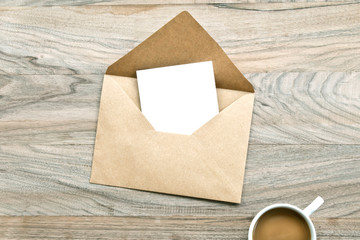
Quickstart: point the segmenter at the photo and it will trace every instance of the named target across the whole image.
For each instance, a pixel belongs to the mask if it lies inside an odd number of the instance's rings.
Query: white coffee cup
[[[311,240],[316,240],[316,233],[315,228],[310,218],[310,215],[318,209],[324,202],[324,201],[319,195],[313,202],[304,209],[302,210],[299,208],[295,206],[288,204],[274,204],[264,208],[258,213],[257,214],[252,221],[249,229],[248,240],[253,240],[253,232],[256,225],[256,224],[261,216],[268,211],[272,209],[279,208],[285,208],[290,209],[294,211],[304,218],[309,228],[311,235]]]

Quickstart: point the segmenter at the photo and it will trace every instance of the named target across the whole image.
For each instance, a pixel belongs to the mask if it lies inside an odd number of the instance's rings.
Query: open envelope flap
[[[250,126],[254,93],[247,93],[231,104],[191,136],[156,132],[147,121],[132,98],[131,89],[137,86],[125,83],[127,94],[119,83],[118,78],[105,75],[103,86],[96,139],[91,178],[91,183],[96,183],[165,193],[239,203],[241,198],[242,185]]]
[[[178,15],[152,35],[123,57],[113,64],[107,69],[106,74],[111,75],[131,77],[136,77],[136,70],[199,62],[206,61],[213,61],[213,65],[216,82],[216,86],[220,88],[238,90],[249,92],[254,92],[253,86],[250,83],[241,73],[217,43],[199,24],[188,12],[184,11]]]

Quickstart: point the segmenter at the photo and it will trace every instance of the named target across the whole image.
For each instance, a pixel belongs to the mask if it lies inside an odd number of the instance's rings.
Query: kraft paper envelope
[[[254,99],[254,91],[252,86],[231,61],[220,47],[188,12],[182,12],[143,42],[108,68],[104,77],[99,113],[91,176],[90,183],[101,184],[171,194],[231,202],[240,204]],[[154,129],[141,112],[135,70],[198,62],[213,61],[220,113],[200,128],[190,136],[158,132]]]

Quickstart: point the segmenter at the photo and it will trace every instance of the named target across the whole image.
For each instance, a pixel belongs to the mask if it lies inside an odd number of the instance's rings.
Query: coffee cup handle
[[[313,202],[306,207],[303,211],[304,214],[309,217],[312,213],[314,213],[324,202],[323,198],[319,196],[313,201]]]

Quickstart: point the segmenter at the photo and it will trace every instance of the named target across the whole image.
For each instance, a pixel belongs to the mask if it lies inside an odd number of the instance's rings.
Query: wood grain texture
[[[2,0],[0,4],[0,225],[0,239],[245,239],[252,217],[262,208],[273,203],[286,202],[303,208],[320,194],[326,202],[312,217],[318,232],[318,239],[360,239],[360,1],[340,1],[332,2],[299,0],[296,4],[287,0],[133,0],[62,0],[24,0],[16,1]],[[242,204],[233,204],[90,184],[89,181],[102,79],[106,67],[128,52],[177,14],[187,9],[220,45],[255,87],[256,96],[244,185]],[[284,4],[260,2],[289,2]]]
[[[12,238],[19,239],[161,239],[171,239],[182,240],[191,239],[235,239],[247,239],[248,230],[251,220],[250,218],[234,217],[0,217],[0,237],[4,239]],[[358,239],[360,236],[359,219],[336,219],[314,218],[314,223],[317,229],[318,239],[325,240],[341,240]]]
[[[360,218],[360,150],[359,145],[250,145],[246,167],[242,204],[233,204],[176,196],[97,185],[89,183],[93,145],[41,145],[31,144],[7,145],[1,144],[0,149],[0,172],[1,176],[0,215],[15,215],[19,216],[44,215],[54,216],[75,215],[138,216],[235,216],[250,217],[267,205],[279,202],[287,202],[303,208],[318,195],[322,196],[326,201],[314,216],[329,218]]]
[[[245,74],[255,87],[256,95],[250,140],[250,144],[360,144],[360,72],[340,73],[322,72],[312,73],[295,72],[291,73],[259,73]],[[96,125],[103,75],[0,75],[0,144],[12,143],[17,144],[26,144],[30,143],[43,144],[94,144]]]
[[[359,71],[360,61],[360,2],[350,3],[317,3],[309,5],[305,3],[273,4],[234,4],[196,5],[161,5],[105,6],[45,7],[0,7],[0,73],[7,74],[102,74],[109,65],[132,49],[183,10],[188,10],[221,46],[242,72],[329,71]]]
[[[182,5],[187,4],[191,5],[208,4],[223,4],[246,3],[289,3],[297,2],[302,3],[304,2],[310,6],[315,3],[315,4],[325,2],[328,4],[336,3],[349,2],[360,2],[357,0],[75,0],[77,1],[71,0],[19,0],[15,1],[7,0],[2,0],[0,3],[0,7],[15,6],[71,6],[94,5]]]

